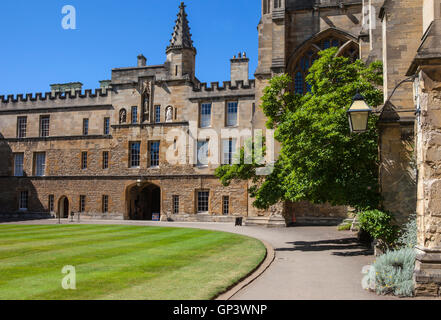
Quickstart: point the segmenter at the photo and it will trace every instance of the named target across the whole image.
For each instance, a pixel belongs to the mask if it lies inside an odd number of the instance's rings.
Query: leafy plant
[[[416,216],[412,215],[407,223],[404,227],[399,238],[396,242],[399,249],[392,251],[388,251],[377,259],[371,267],[368,274],[368,284],[370,284],[370,288],[375,290],[379,294],[387,294],[391,293],[398,296],[413,296],[414,288],[413,276],[415,264],[415,253],[414,248],[417,243],[417,227]],[[383,216],[383,221],[388,221],[389,218]]]
[[[369,283],[375,283],[375,289],[377,294],[385,295],[391,293],[398,296],[413,296],[414,289],[413,278],[416,254],[414,250],[410,248],[405,248],[395,251],[389,251],[377,259],[371,268],[369,274]]]
[[[408,223],[403,227],[403,230],[399,239],[398,240],[398,244],[403,247],[412,248],[414,248],[417,244],[417,222],[416,215],[412,215],[409,219]]]
[[[379,245],[384,249],[388,249],[392,248],[395,243],[397,239],[398,231],[398,227],[393,224],[393,217],[390,213],[377,210],[367,210],[359,213],[358,219],[360,224],[360,228],[364,230],[370,234],[373,238],[379,241]]]
[[[347,224],[343,224],[339,226],[338,227],[338,231],[346,231],[351,230],[352,224],[353,223],[345,223]]]

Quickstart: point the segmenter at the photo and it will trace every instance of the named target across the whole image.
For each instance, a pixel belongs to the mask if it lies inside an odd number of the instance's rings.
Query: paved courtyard
[[[271,229],[259,227],[235,227],[231,224],[219,223],[163,223],[132,221],[85,221],[84,224],[118,224],[198,228],[237,233],[257,238],[266,241],[274,247],[276,254],[275,260],[266,272],[253,282],[235,295],[232,299],[239,300],[271,300],[324,299],[333,300],[356,299],[393,299],[393,297],[380,297],[374,294],[363,290],[361,284],[363,266],[371,263],[374,259],[371,253],[357,243],[352,233],[347,231],[341,232],[337,231],[335,227],[302,227],[275,229]],[[19,222],[29,224],[53,224],[58,222],[54,220],[41,220],[43,221]],[[68,223],[65,219],[62,223]]]

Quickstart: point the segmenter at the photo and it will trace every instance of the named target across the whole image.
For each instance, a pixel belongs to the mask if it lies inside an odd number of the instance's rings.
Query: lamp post
[[[353,102],[347,113],[349,121],[350,129],[352,133],[362,133],[368,131],[368,123],[369,117],[373,111],[373,110],[366,102],[363,96],[359,92],[353,97]]]

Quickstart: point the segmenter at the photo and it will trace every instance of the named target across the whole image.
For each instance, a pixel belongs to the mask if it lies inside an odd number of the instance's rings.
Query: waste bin
[[[235,226],[242,226],[243,224],[243,218],[241,217],[237,217],[235,222]]]

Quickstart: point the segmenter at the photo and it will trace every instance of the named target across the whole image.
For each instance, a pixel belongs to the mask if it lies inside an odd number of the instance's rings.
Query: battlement
[[[11,95],[0,95],[0,106],[5,104],[14,103],[22,103],[42,101],[52,101],[61,100],[59,101],[76,99],[80,100],[89,99],[93,99],[99,97],[109,97],[109,89],[104,89],[100,88],[94,90],[88,89],[83,92],[78,90],[74,92],[70,91],[63,92],[57,91],[58,92],[35,93]]]
[[[235,91],[243,89],[244,90],[255,89],[255,80],[251,79],[253,80],[248,80],[248,83],[245,83],[245,82],[241,80],[237,81],[234,82],[234,84],[230,81],[224,81],[222,86],[219,85],[219,82],[212,82],[210,83],[210,87],[205,83],[200,83],[199,85],[195,85],[193,88],[193,92],[216,92]]]
[[[321,0],[317,1],[309,0],[286,0],[286,10],[301,10],[317,8],[337,7],[344,8],[344,6],[347,6],[360,4],[363,2],[360,0]]]

